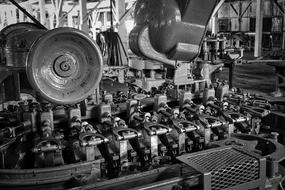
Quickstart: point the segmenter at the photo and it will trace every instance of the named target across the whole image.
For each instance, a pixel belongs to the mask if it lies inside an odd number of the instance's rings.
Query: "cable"
[[[284,176],[279,183],[279,185],[281,189],[282,190],[284,190],[284,188],[282,184],[284,182],[285,178]]]
[[[104,57],[107,57],[107,65],[110,66],[121,66],[125,65],[123,62],[122,53],[124,54],[128,62],[128,59],[127,53],[124,47],[121,39],[117,32],[116,32],[111,29],[109,29],[106,31],[98,33],[97,38],[96,36],[96,41],[99,46],[102,53]]]
[[[283,186],[281,182],[279,182],[279,187],[280,185],[281,190],[284,190]]]
[[[70,12],[77,6],[74,4],[69,11],[68,11],[63,15],[60,17],[59,22],[60,24],[65,18],[66,17],[67,17]]]

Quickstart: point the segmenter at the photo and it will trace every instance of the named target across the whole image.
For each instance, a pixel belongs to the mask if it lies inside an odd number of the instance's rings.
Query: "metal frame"
[[[36,24],[40,27],[38,28],[47,29],[44,25],[43,25],[35,18],[30,14],[16,2],[13,0],[8,0],[14,5],[22,12],[28,17]]]
[[[211,172],[205,171],[205,169],[197,165],[193,164],[189,164],[188,157],[192,157],[193,155],[206,154],[222,150],[231,149],[237,150],[238,151],[244,154],[259,160],[259,178],[255,180],[241,184],[237,185],[233,187],[226,188],[227,190],[231,190],[250,189],[259,188],[259,190],[261,190],[265,189],[266,173],[266,158],[262,158],[262,157],[246,150],[240,148],[236,146],[228,146],[224,147],[220,147],[194,153],[193,154],[183,155],[176,158],[179,160],[193,168],[199,172],[202,173],[202,182],[204,185],[204,190],[210,190],[212,189],[211,184]]]

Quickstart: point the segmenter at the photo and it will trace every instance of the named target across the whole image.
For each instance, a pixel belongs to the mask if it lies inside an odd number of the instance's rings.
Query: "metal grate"
[[[224,149],[219,149],[211,152],[211,151],[200,152],[196,154],[187,156],[187,159],[183,161],[190,166],[196,169],[204,174],[210,174],[211,178],[211,189],[216,190],[224,189],[255,180],[259,178],[259,160],[254,157],[250,155],[233,148],[233,147],[228,148]]]

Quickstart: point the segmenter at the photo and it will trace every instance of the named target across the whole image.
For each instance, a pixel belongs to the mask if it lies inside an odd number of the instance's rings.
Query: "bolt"
[[[278,138],[279,134],[278,132],[271,132],[271,134],[273,138],[276,142],[278,142]]]

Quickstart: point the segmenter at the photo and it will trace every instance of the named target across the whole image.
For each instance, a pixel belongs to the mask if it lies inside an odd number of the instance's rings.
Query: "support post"
[[[212,34],[216,34],[220,31],[217,30],[219,29],[218,24],[218,12],[221,7],[225,1],[226,0],[220,0],[218,4],[216,6],[213,12],[212,17]]]
[[[45,10],[46,12],[45,7],[45,0],[39,0],[39,4],[40,14],[40,21],[42,25],[46,26],[46,14]]]
[[[125,0],[116,0],[116,9],[117,15],[116,13],[117,18],[115,20],[119,21],[118,28],[118,33],[121,39],[125,50],[127,50],[128,46],[128,36],[126,26],[124,22],[120,22],[120,18],[125,14],[126,10],[126,5]],[[121,50],[121,54],[122,60],[124,65],[128,65],[126,56],[125,55],[123,50]]]
[[[282,20],[283,24],[282,29],[283,35],[282,44],[282,48],[284,51],[285,47],[285,15],[283,11],[283,22]],[[282,2],[283,6],[283,10],[285,10],[285,2]]]
[[[32,16],[33,16],[33,9],[31,0],[28,0],[26,3],[26,7],[25,7],[27,12]],[[28,17],[26,21],[31,22],[32,22],[32,19]],[[12,0],[11,2],[13,3]]]
[[[239,13],[238,18],[239,16],[238,20],[239,26],[239,31],[242,31],[242,3],[240,0],[239,5]]]
[[[218,14],[216,13],[212,18],[212,34],[215,35],[219,32],[218,19]]]
[[[11,14],[11,9],[12,7],[11,6],[7,6],[6,10],[7,20],[8,25],[13,24],[13,18]]]
[[[88,23],[87,25],[88,18],[84,19],[86,14],[87,14],[87,0],[79,0],[79,6],[80,12],[79,10],[80,18],[80,29],[86,33],[88,34],[89,32]]]
[[[18,8],[19,18],[19,22],[24,22],[24,13],[20,10]],[[23,7],[22,3],[21,6]]]
[[[5,15],[6,10],[5,12],[6,8],[7,5],[1,5],[4,7],[2,11],[1,9],[1,23],[2,21],[1,25],[1,29],[7,26],[7,19]]]
[[[263,19],[263,0],[257,0],[256,3],[256,18],[255,39],[254,53],[254,57],[260,57],[262,54],[262,41]]]
[[[68,27],[73,27],[73,19],[72,15],[73,17],[72,13],[72,12],[67,15]]]

